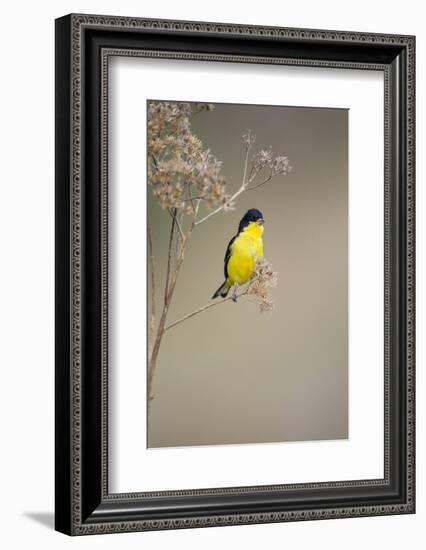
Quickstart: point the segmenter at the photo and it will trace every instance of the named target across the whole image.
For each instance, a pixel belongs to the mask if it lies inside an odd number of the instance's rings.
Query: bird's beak
[[[262,226],[262,224],[263,226],[265,222],[264,219],[261,218],[257,220],[257,224]]]

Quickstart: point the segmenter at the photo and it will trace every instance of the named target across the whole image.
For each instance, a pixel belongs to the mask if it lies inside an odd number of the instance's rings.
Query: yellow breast
[[[263,240],[262,242],[263,227],[255,223],[250,223],[236,238],[231,247],[231,254],[228,263],[227,270],[229,287],[235,283],[244,284],[249,280],[253,273],[256,258],[263,255]]]

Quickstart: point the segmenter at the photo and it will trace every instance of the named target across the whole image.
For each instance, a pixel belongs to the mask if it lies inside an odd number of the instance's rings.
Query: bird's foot
[[[232,294],[231,298],[234,303],[237,303],[237,299],[238,297],[237,293],[237,289],[235,288]]]

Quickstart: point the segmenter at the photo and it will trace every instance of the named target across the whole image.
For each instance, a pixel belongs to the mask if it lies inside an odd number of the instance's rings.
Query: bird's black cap
[[[241,220],[239,224],[238,232],[240,232],[251,222],[255,222],[261,219],[264,220],[262,212],[257,209],[252,208],[254,209],[249,209],[245,214]]]

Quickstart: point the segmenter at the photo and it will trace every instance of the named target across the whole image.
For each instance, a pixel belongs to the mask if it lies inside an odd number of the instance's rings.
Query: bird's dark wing
[[[225,279],[227,279],[228,275],[227,268],[229,260],[231,255],[232,249],[232,245],[237,237],[239,235],[235,235],[229,242],[226,251],[224,261],[224,271]]]

